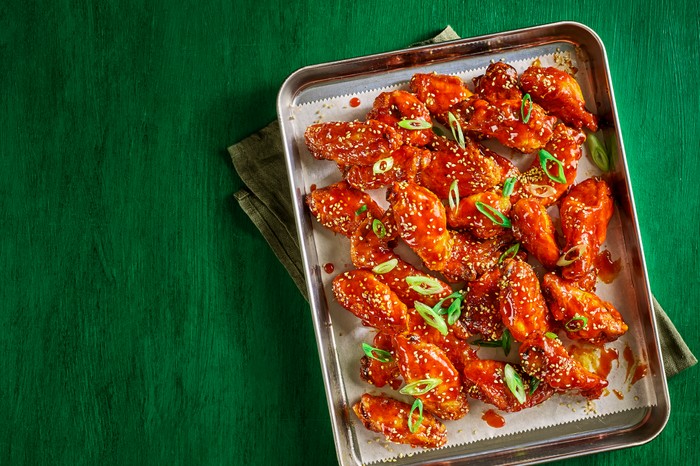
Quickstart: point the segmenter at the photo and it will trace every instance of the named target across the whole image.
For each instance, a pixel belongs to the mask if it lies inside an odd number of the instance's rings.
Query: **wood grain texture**
[[[695,353],[699,353],[700,270],[697,258],[700,217],[699,96],[693,67],[700,61],[700,13],[696,1],[650,0],[635,2],[583,2],[567,6],[558,1],[492,3],[462,1],[382,2],[213,0],[197,2],[133,1],[120,7],[107,2],[62,0],[29,2],[10,0],[0,6],[0,277],[0,464],[334,464],[336,460],[309,309],[259,234],[230,197],[241,185],[224,149],[274,119],[276,93],[285,77],[301,66],[399,48],[428,37],[450,24],[464,37],[568,19],[583,22],[598,32],[607,47],[653,290]],[[695,368],[671,380],[672,414],[666,430],[648,445],[565,462],[583,465],[662,464],[700,464],[700,454],[693,444],[699,419]]]

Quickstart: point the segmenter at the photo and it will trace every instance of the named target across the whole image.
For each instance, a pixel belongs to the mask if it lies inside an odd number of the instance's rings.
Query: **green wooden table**
[[[285,77],[301,66],[400,48],[433,35],[449,23],[464,37],[562,20],[580,21],[596,30],[607,46],[653,290],[693,349],[698,354],[700,283],[697,240],[700,229],[699,99],[696,66],[700,60],[699,13],[696,1],[590,2],[567,6],[558,1],[523,2],[415,1],[203,1],[81,2],[61,0],[32,2],[10,0],[0,3],[0,425],[0,464],[334,464],[336,459],[308,307],[260,235],[230,196],[242,186],[224,149],[275,119],[275,95]],[[693,368],[671,380],[672,414],[666,430],[649,445],[567,462],[582,465],[661,464],[700,464],[696,442],[699,397]]]

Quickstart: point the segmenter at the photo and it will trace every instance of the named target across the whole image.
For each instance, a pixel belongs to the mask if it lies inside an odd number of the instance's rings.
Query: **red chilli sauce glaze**
[[[329,262],[324,265],[323,268],[326,273],[329,274],[333,273],[334,269],[334,264]]]
[[[623,352],[623,356],[627,364],[626,376],[625,381],[629,380],[630,385],[633,385],[647,375],[648,371],[648,365],[640,360],[636,360],[630,347],[626,346]]]
[[[572,345],[569,350],[573,358],[590,370],[594,372],[599,376],[606,379],[612,370],[613,361],[618,361],[619,368],[619,354],[615,348],[605,348],[586,346]]]
[[[359,98],[355,97],[354,97],[349,101],[350,106],[354,108],[359,106],[361,102]]]
[[[502,428],[505,424],[505,419],[491,408],[483,413],[482,418],[488,425],[494,428]]]

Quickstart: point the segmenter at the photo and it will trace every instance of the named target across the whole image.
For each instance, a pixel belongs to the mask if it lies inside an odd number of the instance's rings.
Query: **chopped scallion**
[[[448,329],[447,325],[442,317],[433,311],[433,309],[426,305],[420,302],[416,301],[414,304],[415,309],[421,316],[425,320],[427,324],[435,328],[443,335],[448,335]]]
[[[424,394],[431,390],[437,386],[442,383],[442,379],[438,378],[428,378],[415,381],[404,386],[399,392],[405,395],[419,396]]]
[[[466,145],[464,135],[460,124],[455,116],[452,112],[448,112],[448,119],[449,125],[451,129],[453,137],[461,149],[465,149]]]
[[[405,129],[414,130],[419,130],[428,129],[432,127],[431,123],[424,120],[416,119],[406,119],[399,121],[398,126]]]
[[[520,111],[521,119],[523,123],[527,124],[530,118],[533,106],[532,100],[530,95],[527,92],[522,99]],[[524,110],[527,105],[528,109],[526,115]]]
[[[387,273],[394,269],[398,263],[398,258],[394,258],[389,260],[375,266],[372,270],[375,274],[382,274]]]
[[[543,149],[539,151],[539,159],[541,167],[544,172],[551,180],[561,184],[566,184],[566,179],[564,171],[562,162],[557,159],[550,153]],[[557,167],[558,171],[557,175],[552,175],[549,171],[547,167],[547,162],[549,161],[553,162]]]
[[[510,228],[511,224],[510,220],[506,217],[499,211],[491,206],[480,201],[477,201],[475,204],[476,208],[496,225],[506,228]]]
[[[420,399],[416,399],[413,404],[411,409],[408,415],[408,426],[411,433],[415,433],[418,429],[422,423],[424,418],[423,413],[423,404]],[[414,421],[413,413],[418,409],[418,419]]]
[[[405,278],[406,283],[415,291],[423,295],[431,295],[439,293],[443,290],[442,284],[436,279],[432,277],[413,275]]]
[[[506,364],[504,370],[504,374],[506,383],[509,389],[521,404],[526,401],[526,396],[523,383],[521,378],[514,368],[510,364]]]
[[[390,352],[374,347],[366,343],[362,343],[362,347],[365,354],[368,358],[374,359],[380,362],[387,363],[392,361],[393,359]]]

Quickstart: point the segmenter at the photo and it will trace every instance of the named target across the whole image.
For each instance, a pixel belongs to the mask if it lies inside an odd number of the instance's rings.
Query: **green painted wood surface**
[[[0,464],[334,464],[336,460],[308,308],[262,238],[230,197],[241,185],[224,149],[274,119],[276,92],[285,77],[300,66],[399,48],[432,35],[449,23],[464,37],[561,20],[576,20],[595,28],[607,46],[653,289],[696,354],[700,351],[698,239],[700,212],[697,64],[700,60],[699,13],[696,1],[588,2],[565,6],[559,1],[519,2],[416,1],[398,2],[356,1],[140,1],[124,3],[56,0],[40,2],[10,1],[0,3],[0,417]],[[566,462],[579,465],[700,464],[697,442],[698,411],[697,368],[670,380],[673,409],[667,429],[649,445]]]

